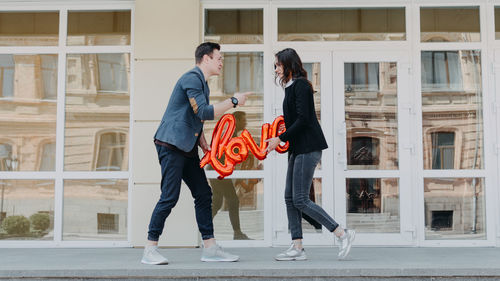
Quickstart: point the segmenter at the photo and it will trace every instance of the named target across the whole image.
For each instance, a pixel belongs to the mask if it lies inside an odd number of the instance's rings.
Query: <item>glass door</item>
[[[332,116],[331,59],[331,52],[303,52],[297,50],[301,58],[309,80],[313,84],[314,95],[315,111],[322,128],[329,147],[329,148],[323,151],[322,158],[316,169],[311,187],[310,199],[325,209],[328,214],[333,215],[333,166],[333,161]],[[287,169],[287,154],[277,155],[274,175],[275,179],[274,200],[274,221],[273,226],[274,230],[273,244],[278,245],[286,245],[290,243],[291,239],[289,231],[284,198],[285,181],[285,177]],[[333,245],[333,237],[328,230],[304,214],[302,221],[304,240],[304,245]],[[275,89],[275,115],[278,116],[282,114],[282,106],[284,95],[284,90],[277,86]]]
[[[335,218],[341,225],[357,230],[356,245],[410,245],[416,238],[411,216],[413,206],[410,196],[412,180],[411,161],[415,150],[411,144],[412,110],[408,82],[409,64],[404,53],[387,53],[369,54],[374,52],[333,53],[333,114],[334,140]]]

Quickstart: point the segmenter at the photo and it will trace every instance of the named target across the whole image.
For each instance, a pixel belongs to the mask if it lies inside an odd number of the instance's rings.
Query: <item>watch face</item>
[[[238,103],[238,102],[237,98],[233,97],[231,97],[231,100],[234,105],[237,105]]]

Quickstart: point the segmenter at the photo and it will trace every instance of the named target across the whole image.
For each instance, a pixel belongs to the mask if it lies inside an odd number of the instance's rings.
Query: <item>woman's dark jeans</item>
[[[302,219],[302,212],[323,225],[330,231],[334,231],[338,226],[334,219],[330,216],[319,206],[309,199],[309,193],[315,168],[321,159],[322,151],[314,151],[312,152],[298,155],[291,153],[288,162],[288,167],[286,180],[285,197],[289,227],[291,234],[293,240],[303,238],[301,219]]]

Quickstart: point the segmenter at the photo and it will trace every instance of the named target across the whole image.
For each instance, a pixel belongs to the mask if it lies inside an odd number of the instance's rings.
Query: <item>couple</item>
[[[204,151],[211,150],[203,132],[203,120],[213,120],[220,117],[229,109],[244,105],[249,93],[235,93],[233,97],[213,105],[209,103],[209,89],[206,81],[209,77],[221,74],[223,62],[219,44],[207,42],[198,46],[195,52],[196,66],[181,77],[175,86],[168,105],[154,138],[162,173],[161,188],[161,196],[153,211],[149,226],[148,239],[141,262],[147,264],[168,264],[168,260],[158,252],[158,240],[163,230],[165,221],[179,198],[182,179],[189,188],[194,199],[197,224],[203,240],[202,261],[222,261],[231,262],[238,261],[239,257],[224,251],[216,243],[213,232],[212,211],[212,193],[203,169],[199,167],[198,144]],[[290,248],[276,256],[275,260],[303,260],[307,259],[302,243],[301,213],[303,212],[323,225],[337,237],[340,243],[339,259],[345,258],[349,253],[355,234],[354,230],[343,229],[320,207],[308,199],[315,166],[320,162],[322,150],[328,148],[324,136],[314,111],[313,90],[299,57],[293,49],[288,48],[276,53],[275,72],[281,86],[285,88],[285,97],[283,105],[286,132],[278,137],[269,139],[267,151],[271,152],[282,142],[290,142],[288,168],[286,180],[285,199],[290,230],[293,242]]]

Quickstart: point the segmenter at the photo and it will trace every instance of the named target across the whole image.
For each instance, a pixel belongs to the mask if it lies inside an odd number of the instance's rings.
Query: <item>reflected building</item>
[[[126,53],[67,54],[66,69],[66,93],[58,93],[58,54],[0,54],[0,171],[56,171],[56,122],[64,122],[64,171],[128,171],[130,98],[129,92],[130,70],[130,54]],[[128,180],[103,179],[99,180],[64,180],[63,240],[97,239],[127,240]],[[33,220],[29,232],[11,233],[0,227],[0,239],[20,239],[53,240],[53,233],[55,180],[0,180],[1,190],[1,221],[14,215],[29,218],[34,214],[47,214],[51,225],[34,235]],[[24,17],[27,23],[50,24],[55,22],[55,35],[50,33],[34,35],[24,34],[24,27],[20,26],[10,34],[1,33],[0,46],[21,45],[58,45],[57,13],[27,13],[18,15],[0,14],[0,20],[2,24]],[[85,35],[91,27],[69,29],[68,45],[130,45],[130,31],[119,34],[99,34]],[[69,21],[77,25],[95,18],[107,19],[130,27],[130,12],[114,14],[108,13],[97,15],[87,12],[70,14]],[[57,103],[62,97],[65,101],[65,117],[57,120]],[[14,160],[17,164],[15,169],[11,164]],[[123,29],[119,24],[117,29]]]
[[[422,63],[422,105],[424,169],[483,169],[483,122],[482,115],[481,58],[479,51],[425,51],[421,53]],[[345,114],[347,137],[347,166],[349,170],[393,170],[398,168],[397,69],[396,63],[346,63],[344,71],[345,75]],[[456,238],[485,239],[484,188],[482,179],[448,178],[425,178],[424,183],[426,233],[427,239]],[[387,227],[392,224],[392,231],[399,232],[399,215],[398,184],[397,179],[377,179],[347,179],[346,188],[348,220],[355,229],[364,229],[363,222],[356,213],[372,213],[364,216],[365,227],[371,221],[380,221],[383,216],[384,226],[369,231],[391,232]]]

